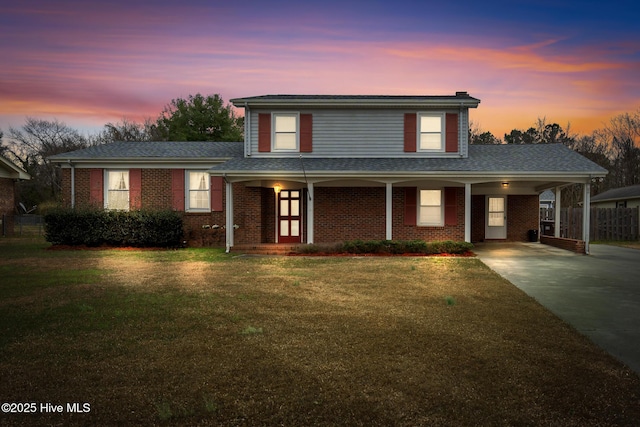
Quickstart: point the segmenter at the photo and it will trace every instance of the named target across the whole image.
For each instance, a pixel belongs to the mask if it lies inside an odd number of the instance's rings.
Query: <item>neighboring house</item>
[[[591,206],[601,208],[631,208],[640,206],[640,185],[632,185],[632,186],[610,189],[591,198]]]
[[[549,190],[545,190],[539,195],[540,208],[547,209],[551,209],[554,207],[555,199],[555,195],[553,191]]]
[[[528,230],[539,228],[539,195],[543,190],[573,183],[582,183],[587,194],[592,178],[604,176],[607,171],[563,145],[468,145],[469,110],[481,102],[462,91],[450,96],[376,96],[274,95],[232,99],[232,104],[245,110],[245,141],[234,143],[189,142],[121,142],[54,156],[50,159],[62,168],[64,200],[71,206],[92,204],[115,209],[168,208],[183,211],[188,234],[219,225],[219,243],[228,245],[271,243],[330,243],[354,239],[407,239],[477,241],[493,240],[528,241]]]
[[[0,218],[2,235],[9,235],[13,234],[14,217],[16,210],[16,206],[18,202],[16,199],[16,183],[21,180],[27,180],[31,179],[30,175],[10,161],[0,155]]]

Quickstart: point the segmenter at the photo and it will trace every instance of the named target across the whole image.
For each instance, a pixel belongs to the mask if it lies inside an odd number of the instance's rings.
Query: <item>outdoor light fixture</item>
[[[508,188],[509,186],[509,182],[502,182],[502,188]]]
[[[275,194],[279,194],[282,189],[282,186],[279,184],[275,184],[273,188],[275,193]]]

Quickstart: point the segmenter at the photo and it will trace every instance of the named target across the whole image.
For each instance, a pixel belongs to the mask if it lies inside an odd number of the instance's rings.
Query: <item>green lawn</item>
[[[474,258],[428,257],[243,257],[213,249],[191,249],[172,251],[128,250],[51,250],[39,239],[0,239],[0,402],[37,403],[36,414],[0,414],[0,425],[402,425],[637,425],[640,420],[640,378]],[[88,403],[89,413],[69,413],[66,403]],[[63,405],[63,413],[43,413],[40,404]]]

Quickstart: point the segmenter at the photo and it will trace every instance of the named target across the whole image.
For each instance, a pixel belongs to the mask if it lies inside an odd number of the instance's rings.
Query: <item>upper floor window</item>
[[[425,226],[442,226],[444,222],[443,219],[443,203],[442,190],[426,190],[423,189],[419,190],[418,211],[418,225]]]
[[[298,150],[298,115],[294,113],[278,113],[273,115],[274,130],[273,133],[273,151],[294,151]]]
[[[418,115],[418,146],[420,151],[444,151],[444,115],[441,113],[422,113]]]
[[[130,187],[129,184],[129,170],[106,170],[106,196],[104,199],[104,207],[107,209],[129,211],[129,206]]]
[[[188,195],[187,202],[188,204],[186,208],[187,211],[210,211],[210,175],[205,171],[187,171],[187,189]]]

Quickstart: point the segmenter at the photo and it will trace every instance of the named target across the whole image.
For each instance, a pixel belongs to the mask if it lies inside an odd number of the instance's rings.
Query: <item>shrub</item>
[[[49,212],[44,216],[45,224],[45,239],[55,245],[76,245],[97,246],[101,245],[118,246],[151,247],[174,247],[179,246],[182,240],[183,229],[182,218],[179,213],[171,211],[107,211],[95,209],[57,209]]]
[[[365,241],[359,240],[345,241],[343,244],[336,248],[336,252],[356,254],[405,254],[409,253],[420,254],[440,254],[444,253],[451,254],[462,254],[467,252],[473,248],[473,244],[466,242],[445,241],[431,242],[427,242],[420,240],[400,241],[378,240]]]

